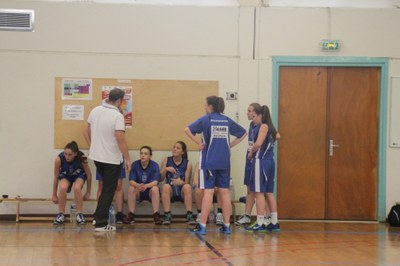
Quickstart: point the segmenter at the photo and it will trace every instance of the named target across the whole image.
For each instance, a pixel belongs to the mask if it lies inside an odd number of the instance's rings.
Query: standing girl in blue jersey
[[[91,182],[92,177],[86,156],[80,151],[76,142],[72,141],[65,146],[64,151],[59,154],[55,159],[53,190],[52,202],[59,205],[59,212],[54,221],[55,225],[63,224],[65,219],[64,215],[65,211],[66,199],[68,188],[72,185],[77,212],[76,220],[78,224],[85,224],[85,219],[83,213],[83,200],[87,200],[90,198]],[[82,195],[82,187],[87,179],[87,186],[85,195]],[[59,193],[57,197],[57,189],[59,186]]]
[[[199,179],[199,188],[204,189],[204,194],[202,202],[202,212],[200,222],[192,231],[201,234],[206,234],[206,223],[210,211],[214,193],[214,188],[218,187],[218,194],[221,201],[223,213],[223,220],[224,224],[219,230],[225,234],[231,234],[230,225],[231,203],[229,190],[230,184],[230,148],[236,145],[246,137],[246,130],[231,119],[223,114],[225,106],[224,101],[221,97],[214,96],[210,96],[206,98],[205,108],[206,114],[195,121],[186,128],[185,131],[189,138],[196,143],[201,151],[200,162],[200,168],[205,170],[207,175]],[[201,143],[195,136],[195,134],[203,134]],[[230,135],[236,137],[231,143],[230,139]]]
[[[246,152],[246,157],[244,179],[244,184],[247,188],[247,192],[245,204],[245,213],[239,217],[239,219],[234,223],[237,225],[246,225],[251,223],[251,215],[255,200],[255,194],[250,190],[252,167],[251,162],[252,161],[248,159],[248,155],[251,150],[258,135],[261,123],[257,124],[253,122],[254,117],[256,116],[255,109],[261,110],[261,105],[257,103],[252,103],[248,106],[247,113],[247,117],[251,122],[249,126],[248,135],[248,148]],[[267,219],[270,215],[269,207],[266,202],[266,213]]]
[[[187,213],[186,216],[188,224],[195,224],[192,212],[192,190],[190,185],[192,168],[191,164],[188,160],[187,147],[183,141],[179,141],[174,144],[172,152],[172,156],[164,158],[161,167],[161,179],[165,179],[165,183],[162,188],[162,200],[165,216],[163,224],[168,225],[172,223],[171,208],[171,202],[179,201],[184,202]]]
[[[145,200],[152,202],[154,223],[158,225],[162,223],[159,212],[160,198],[158,183],[160,179],[160,174],[159,165],[151,159],[152,153],[151,147],[147,146],[142,146],[140,149],[140,159],[132,163],[131,169],[129,177],[130,182],[130,186],[128,190],[128,204],[129,212],[127,216],[124,220],[124,223],[129,224],[133,224],[135,221],[135,214],[136,200],[142,201]]]
[[[257,232],[275,231],[276,232],[281,230],[278,222],[277,205],[273,192],[274,190],[275,176],[274,145],[278,134],[272,122],[270,112],[268,107],[265,105],[259,108],[255,108],[256,115],[253,120],[254,123],[260,125],[259,132],[251,149],[248,154],[248,159],[251,160],[251,165],[252,169],[251,176],[250,190],[255,193],[257,216],[256,224],[245,229],[247,230]],[[265,217],[266,209],[266,201],[271,212],[271,222]]]

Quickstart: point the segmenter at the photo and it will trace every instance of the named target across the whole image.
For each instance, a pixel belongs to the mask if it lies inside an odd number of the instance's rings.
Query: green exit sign
[[[336,51],[340,50],[340,41],[338,40],[323,40],[322,43],[322,50],[332,51]]]

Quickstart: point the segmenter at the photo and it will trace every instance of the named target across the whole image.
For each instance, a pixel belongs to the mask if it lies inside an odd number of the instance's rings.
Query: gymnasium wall
[[[400,76],[400,40],[396,27],[400,22],[399,10],[393,9],[274,8],[245,6],[235,7],[193,7],[95,4],[88,2],[68,2],[18,1],[0,0],[0,8],[35,9],[35,33],[0,31],[0,194],[8,194],[12,197],[19,195],[26,197],[51,197],[54,158],[61,150],[54,149],[54,77],[80,77],[179,80],[217,80],[220,86],[220,96],[225,97],[227,91],[238,91],[238,101],[226,101],[226,113],[247,128],[246,110],[249,103],[256,101],[270,105],[272,92],[272,56],[358,56],[390,58],[389,76]],[[400,197],[400,180],[399,149],[387,148],[387,196],[387,209]],[[236,198],[246,193],[242,181],[246,144],[242,143],[232,150],[232,174],[235,179]],[[321,39],[330,37],[343,40],[343,49],[336,53],[321,52],[318,45]],[[56,205],[23,207],[25,212],[56,213]],[[0,214],[14,213],[15,205],[0,204]],[[154,151],[153,159],[159,162],[171,152]],[[190,152],[190,160],[197,162],[197,152]],[[138,151],[131,151],[132,160],[138,159]],[[95,180],[91,197],[95,197],[97,186]],[[85,209],[90,213],[93,203]]]

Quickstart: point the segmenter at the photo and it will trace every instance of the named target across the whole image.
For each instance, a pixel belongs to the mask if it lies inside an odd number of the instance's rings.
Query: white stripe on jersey
[[[201,170],[202,155],[202,151],[200,151],[199,160],[199,164],[198,169],[199,173],[198,178],[199,187],[200,189],[204,189],[204,184],[205,182],[204,177],[204,173],[202,169]]]
[[[269,142],[262,156],[263,159],[264,157],[268,151],[271,145],[271,141],[270,144]]]
[[[254,175],[255,181],[255,192],[260,192],[260,186],[261,188],[260,181],[261,181],[260,178],[260,160],[258,159],[253,159],[256,160],[255,163],[255,177]]]

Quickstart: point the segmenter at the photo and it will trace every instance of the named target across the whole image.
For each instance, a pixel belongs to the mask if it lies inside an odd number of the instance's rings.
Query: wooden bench
[[[16,208],[16,222],[23,221],[23,220],[38,221],[47,221],[52,220],[55,218],[53,216],[49,217],[50,216],[40,216],[29,214],[22,214],[21,211],[21,204],[31,202],[38,202],[36,203],[43,202],[52,203],[52,199],[50,198],[27,198],[17,197],[15,198],[0,198],[0,203],[14,203],[17,205]],[[235,222],[236,216],[236,208],[235,204],[239,203],[241,202],[234,200],[236,201],[231,201],[232,211],[232,217]],[[88,200],[83,202],[97,202],[97,200],[95,199],[90,199]],[[67,203],[73,201],[73,199],[67,199]],[[86,219],[89,220],[91,219]]]
[[[45,202],[52,203],[52,199],[48,198],[27,198],[17,197],[15,198],[0,198],[0,203],[4,202],[7,203],[13,203],[17,204],[16,211],[16,222],[18,222],[24,220],[32,220],[30,221],[39,220],[37,221],[44,220],[52,220],[54,219],[53,215],[52,217],[44,216],[37,216],[30,214],[21,214],[21,204],[29,202]],[[92,199],[88,200],[83,202],[97,202],[97,200],[95,199]],[[67,202],[73,201],[73,199],[67,199]]]

